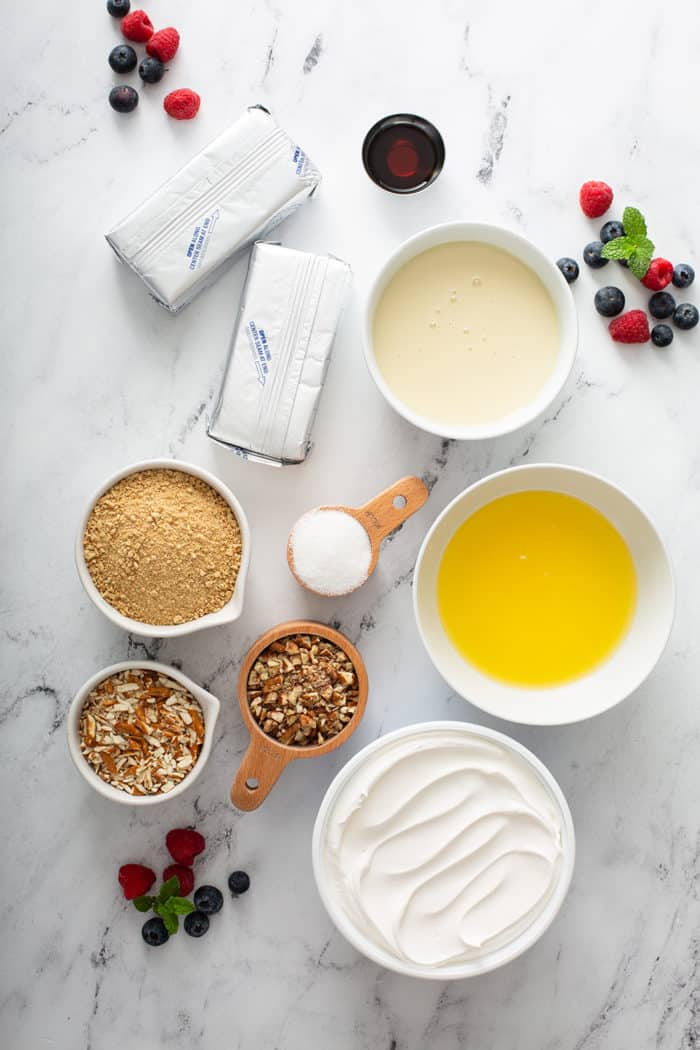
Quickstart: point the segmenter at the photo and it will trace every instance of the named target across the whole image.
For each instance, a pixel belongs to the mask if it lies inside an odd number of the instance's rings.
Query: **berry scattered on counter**
[[[696,307],[689,303],[681,303],[676,308],[673,314],[673,322],[678,329],[685,330],[689,330],[695,327],[698,323],[700,316]]]
[[[119,868],[118,880],[126,899],[131,900],[148,893],[156,880],[156,875],[150,868],[139,864],[126,864]]]
[[[143,43],[150,39],[154,32],[154,27],[148,15],[142,10],[136,10],[126,15],[121,22],[121,30],[123,35],[129,40]]]
[[[203,852],[206,844],[203,836],[198,832],[190,828],[174,829],[166,834],[166,846],[176,863],[191,867],[196,856]]]
[[[649,341],[650,335],[648,321],[644,311],[635,309],[613,319],[608,326],[611,335],[614,341],[629,344],[643,343]]]
[[[144,941],[150,946],[159,946],[167,942],[169,938],[169,933],[162,918],[157,917],[146,920],[142,928],[142,936]]]
[[[604,245],[610,241],[624,236],[625,232],[622,222],[615,220],[607,221],[601,228],[600,233],[600,240]]]
[[[163,872],[163,881],[165,882],[174,877],[178,879],[180,890],[180,895],[184,897],[188,896],[192,891],[194,887],[194,874],[191,868],[180,864],[170,864]]]
[[[567,283],[571,284],[579,277],[579,267],[575,260],[567,257],[563,257],[557,260],[557,266],[567,282]]]
[[[609,208],[613,199],[613,191],[609,185],[604,182],[594,180],[584,183],[581,187],[579,193],[579,200],[582,211],[590,218],[597,218],[603,215]]]
[[[175,55],[178,49],[180,40],[180,34],[173,26],[156,31],[146,44],[146,50],[148,54],[158,59],[164,63],[169,62]]]
[[[195,92],[189,89],[178,89],[168,94],[164,100],[163,105],[168,115],[178,120],[188,120],[194,118],[199,110],[201,101],[200,96]]]
[[[624,310],[625,302],[625,297],[623,293],[619,288],[612,286],[605,286],[597,291],[594,298],[594,304],[598,313],[606,317],[614,317],[619,314]]]
[[[136,67],[137,61],[137,55],[134,49],[129,45],[122,44],[114,47],[109,54],[108,59],[109,65],[115,72],[123,74],[129,73]]]
[[[672,280],[674,285],[679,288],[685,288],[693,283],[695,276],[695,272],[692,266],[686,263],[680,263],[674,268]]]
[[[157,58],[149,56],[140,61],[138,72],[143,82],[151,84],[159,82],[162,78],[165,72],[165,65]]]
[[[107,0],[106,6],[109,14],[116,18],[122,18],[128,14],[130,9],[130,0]]]
[[[187,915],[184,920],[184,928],[187,934],[193,937],[198,938],[206,934],[209,928],[209,920],[208,915],[199,910],[195,910]]]
[[[243,871],[238,870],[231,873],[228,878],[228,885],[231,892],[235,897],[248,891],[250,885],[250,879],[247,873]]]
[[[644,286],[653,291],[659,291],[663,289],[671,282],[673,274],[673,264],[668,260],[661,258],[656,258],[651,260],[648,271],[640,281]]]
[[[671,316],[676,308],[676,302],[673,296],[669,293],[661,290],[650,297],[648,306],[650,314],[657,319],[663,319]]]
[[[193,900],[196,908],[201,912],[207,915],[218,913],[221,909],[223,905],[223,895],[219,889],[210,885],[205,885],[200,887],[195,891]]]
[[[120,85],[112,88],[109,94],[109,105],[116,111],[120,113],[130,113],[137,107],[139,100],[138,92],[132,87],[125,85]]]
[[[654,345],[661,348],[667,347],[672,343],[674,336],[673,332],[670,326],[666,324],[658,324],[651,329],[651,339]]]
[[[583,258],[585,263],[590,267],[594,269],[598,269],[607,265],[609,260],[601,256],[603,245],[603,241],[593,241],[586,245],[583,251]]]

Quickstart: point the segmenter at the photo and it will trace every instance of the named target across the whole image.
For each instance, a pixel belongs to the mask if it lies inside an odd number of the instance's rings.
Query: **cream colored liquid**
[[[376,307],[373,324],[374,349],[379,370],[393,393],[409,408],[422,416],[452,424],[481,423],[503,418],[532,400],[554,371],[559,345],[559,324],[553,301],[538,276],[510,253],[480,242],[461,241],[438,245],[409,260],[390,280]]]

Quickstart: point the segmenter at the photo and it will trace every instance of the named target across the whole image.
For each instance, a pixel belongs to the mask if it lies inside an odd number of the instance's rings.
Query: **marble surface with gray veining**
[[[39,0],[5,10],[0,141],[3,212],[2,357],[1,785],[0,1043],[9,1050],[215,1050],[456,1050],[696,1050],[700,1045],[700,740],[699,697],[700,333],[677,339],[669,351],[616,347],[592,308],[593,289],[613,276],[629,291],[629,305],[645,305],[641,290],[622,272],[584,273],[574,289],[582,326],[579,358],[567,388],[538,423],[505,439],[474,445],[448,443],[415,430],[391,412],[369,380],[361,356],[361,303],[374,270],[401,239],[432,223],[462,216],[500,222],[524,233],[553,256],[578,253],[596,229],[576,209],[577,188],[585,178],[606,178],[622,202],[642,207],[662,254],[698,265],[697,179],[700,151],[694,110],[700,86],[700,14],[694,7],[631,2],[364,2],[265,0],[154,0],[146,6],[155,23],[179,26],[183,45],[163,83],[144,89],[137,113],[121,118],[105,102],[113,78],[105,60],[119,33],[100,0],[71,5]],[[661,529],[677,569],[680,605],[670,646],[652,677],[624,704],[589,723],[534,730],[489,719],[449,692],[420,645],[411,612],[411,572],[422,536],[435,515],[469,482],[508,465],[551,459],[603,472],[641,501]],[[446,984],[401,979],[360,957],[331,926],[313,887],[309,845],[314,816],[326,786],[351,754],[384,731],[428,718],[472,719],[502,728],[533,749],[557,777],[571,805],[578,836],[577,868],[570,894],[556,923],[527,955],[482,979]],[[317,420],[315,450],[305,465],[279,472],[237,460],[207,441],[204,423],[219,384],[245,267],[242,259],[178,318],[168,316],[108,250],[102,233],[254,101],[267,105],[321,168],[325,181],[314,200],[281,228],[285,244],[338,254],[352,263],[356,281]],[[245,614],[236,625],[161,644],[126,636],[95,611],[78,583],[71,551],[79,512],[92,489],[124,463],[160,455],[190,459],[214,471],[235,490],[249,514],[254,547]],[[248,644],[271,623],[307,614],[337,622],[362,649],[372,682],[367,717],[348,746],[316,762],[296,763],[259,812],[238,816],[228,804],[228,787],[247,740],[234,698],[237,665]],[[89,674],[124,657],[155,657],[182,667],[221,698],[223,710],[210,763],[191,793],[149,811],[118,808],[90,791],[69,763],[63,722],[70,699]],[[378,570],[365,588],[345,600],[323,602],[302,593],[285,568],[285,537],[298,513],[318,503],[360,503],[408,471],[423,475],[432,486],[429,503],[384,548]],[[201,942],[181,935],[157,952],[142,944],[139,916],[120,899],[115,871],[127,859],[165,866],[164,832],[192,822],[209,840],[200,876],[222,886],[233,867],[251,872],[250,894],[230,902]],[[363,133],[380,115],[399,110],[423,113],[439,126],[448,145],[445,171],[430,190],[407,199],[383,194],[363,174],[359,153]],[[177,125],[160,108],[167,89],[194,86],[204,100],[197,121]]]

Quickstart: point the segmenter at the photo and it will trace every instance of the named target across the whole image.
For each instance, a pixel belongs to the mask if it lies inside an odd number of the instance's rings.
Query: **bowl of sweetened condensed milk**
[[[375,279],[366,302],[364,344],[366,361],[373,379],[389,404],[413,425],[437,435],[460,440],[486,439],[506,434],[531,422],[547,408],[564,386],[574,362],[578,335],[577,315],[570,289],[554,264],[526,238],[498,226],[460,220],[432,227],[408,239],[392,254]]]

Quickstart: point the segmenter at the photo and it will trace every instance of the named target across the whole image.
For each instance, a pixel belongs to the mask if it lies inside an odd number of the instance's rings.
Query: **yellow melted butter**
[[[508,683],[523,686],[554,686],[580,677],[602,663],[618,645],[629,627],[636,603],[637,581],[633,559],[623,538],[606,517],[585,502],[565,494],[547,491],[526,491],[500,497],[477,511],[456,530],[445,550],[438,571],[437,592],[439,613],[446,633],[461,655],[485,674]]]

